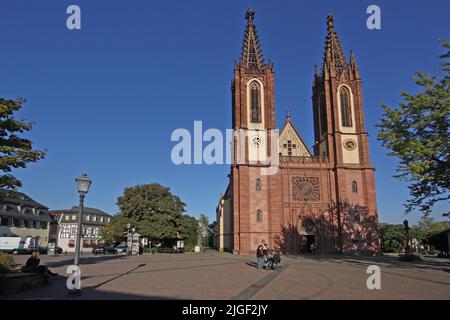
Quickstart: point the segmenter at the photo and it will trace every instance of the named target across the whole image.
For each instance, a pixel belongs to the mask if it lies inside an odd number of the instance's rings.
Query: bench
[[[0,294],[9,294],[21,291],[44,286],[49,283],[47,275],[39,273],[31,273],[15,272],[11,272],[13,273],[0,274]]]

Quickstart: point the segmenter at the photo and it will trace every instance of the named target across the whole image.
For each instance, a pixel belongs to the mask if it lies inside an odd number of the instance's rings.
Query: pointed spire
[[[323,65],[323,69],[325,69],[325,65],[330,64],[333,66],[335,75],[339,78],[342,73],[347,67],[346,59],[343,51],[341,45],[339,38],[334,28],[334,20],[333,16],[330,12],[327,17],[327,35],[325,43],[325,48]]]
[[[246,13],[247,24],[243,42],[240,62],[240,66],[250,69],[254,69],[259,70],[263,69],[264,65],[264,59],[262,54],[254,20],[255,12],[254,10],[249,8]]]

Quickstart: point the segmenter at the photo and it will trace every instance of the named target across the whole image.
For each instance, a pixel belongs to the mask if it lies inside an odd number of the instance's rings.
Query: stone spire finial
[[[333,27],[334,23],[334,18],[332,14],[333,13],[329,13],[327,17],[327,26],[329,27]]]
[[[253,10],[254,9],[248,8],[246,12],[246,16],[245,18],[249,23],[254,21],[255,11]]]

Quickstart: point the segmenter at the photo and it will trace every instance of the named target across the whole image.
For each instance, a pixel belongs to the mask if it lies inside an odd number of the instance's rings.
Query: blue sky
[[[340,36],[346,55],[353,49],[362,75],[367,129],[370,135],[372,161],[376,169],[376,186],[380,220],[397,223],[404,219],[402,203],[409,197],[405,182],[394,179],[396,159],[389,157],[376,139],[375,125],[381,116],[381,104],[396,105],[400,98],[400,90],[416,91],[411,78],[415,71],[436,72],[437,55],[442,52],[438,38],[450,40],[449,1],[366,1],[360,0],[298,1],[193,0],[189,1],[116,1],[58,0],[48,1],[2,0],[0,26],[0,96],[7,98],[26,97],[28,101],[20,116],[35,122],[34,130],[28,135],[35,143],[35,147],[49,150],[45,160],[14,172],[23,182],[22,191],[53,209],[70,207],[78,202],[74,179],[84,171],[94,180],[85,204],[112,213],[117,213],[116,200],[126,186],[152,182],[158,182],[168,186],[186,202],[188,213],[197,216],[203,212],[214,220],[217,201],[227,184],[228,165],[206,165],[176,166],[171,163],[170,152],[175,143],[170,141],[171,132],[177,128],[193,129],[193,120],[202,120],[204,128],[218,128],[223,130],[231,126],[230,82],[232,78],[234,61],[239,58],[245,25],[245,10],[251,6],[256,12],[255,19],[265,58],[275,63],[275,93],[278,127],[283,124],[286,108],[291,107],[296,126],[309,146],[313,144],[313,128],[311,104],[311,88],[314,64],[321,64],[326,33],[326,17],[329,11],[335,14],[335,26]],[[82,15],[82,31],[69,31],[66,27],[66,8],[71,4],[80,5]],[[382,30],[366,29],[366,8],[373,3],[381,7]],[[446,208],[444,204],[437,207],[433,216],[440,219],[440,212]],[[413,222],[417,221],[419,214],[408,217]]]

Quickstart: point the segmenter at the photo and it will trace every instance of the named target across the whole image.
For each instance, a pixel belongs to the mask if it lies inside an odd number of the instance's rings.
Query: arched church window
[[[254,123],[261,123],[261,97],[260,88],[259,84],[255,81],[251,83],[250,88],[250,92],[251,122]]]
[[[354,193],[358,193],[358,186],[356,181],[353,181],[352,184],[352,192]]]
[[[261,181],[258,177],[258,179],[256,179],[256,191],[261,191]]]
[[[340,98],[341,114],[342,126],[345,127],[352,127],[352,117],[350,101],[350,93],[348,89],[344,87],[340,89]]]
[[[327,129],[327,125],[326,106],[326,102],[325,97],[323,93],[322,92],[319,98],[319,104],[320,124],[320,128],[321,134],[323,134],[328,131]]]
[[[262,221],[262,212],[261,210],[257,210],[256,217],[256,222],[261,223]]]

